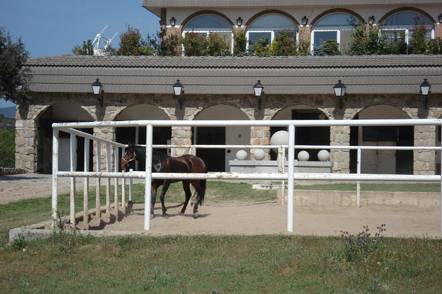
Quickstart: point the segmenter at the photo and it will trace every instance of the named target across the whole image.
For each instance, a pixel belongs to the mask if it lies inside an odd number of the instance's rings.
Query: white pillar
[[[58,200],[58,175],[57,177],[58,169],[58,164],[59,142],[59,133],[58,129],[53,129],[53,133],[52,160],[52,194],[51,203],[52,211],[53,229],[57,229],[58,210],[57,212]]]
[[[101,219],[101,198],[100,200],[101,194],[101,179],[99,176],[96,181],[96,215],[97,219]],[[99,141],[95,141],[96,151],[96,170],[97,172],[101,172],[101,145]]]
[[[144,221],[144,230],[148,231],[150,228],[150,218],[151,200],[151,196],[152,188],[151,190],[152,180],[152,145],[153,129],[151,124],[146,126],[146,154],[145,159],[146,157],[145,163],[146,161],[145,168],[145,198]]]
[[[71,177],[70,180],[70,221],[71,225],[75,227],[76,223],[75,212],[75,205],[76,181],[75,177]],[[72,172],[76,171],[77,163],[76,155],[77,149],[77,142],[76,135],[72,134],[70,134],[70,171]]]
[[[89,194],[89,178],[85,176],[84,180],[83,199],[83,227],[84,229],[88,229],[89,225],[88,202],[89,202],[88,198]],[[90,139],[86,138],[84,138],[84,172],[88,172],[89,170],[89,163]]]
[[[110,186],[111,180],[112,179],[108,178],[106,180],[106,213],[107,217],[110,217]],[[109,143],[106,143],[106,171],[109,172],[111,171],[111,147]]]
[[[289,233],[293,233],[294,229],[293,230],[294,224],[294,174],[295,152],[295,127],[292,123],[289,126],[289,132],[288,155],[288,199],[287,204],[288,202],[288,208],[287,229]]]

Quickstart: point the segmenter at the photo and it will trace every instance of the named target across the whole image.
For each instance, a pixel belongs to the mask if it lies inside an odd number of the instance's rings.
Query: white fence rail
[[[441,186],[440,203],[442,203],[442,176],[438,175],[361,174],[361,150],[415,150],[442,151],[442,146],[352,146],[330,145],[296,145],[295,134],[297,127],[364,126],[417,126],[421,125],[442,126],[442,120],[436,119],[401,119],[399,120],[359,120],[301,121],[233,121],[133,121],[88,122],[74,123],[53,123],[53,147],[52,196],[52,215],[55,226],[58,219],[58,177],[71,177],[70,202],[70,223],[75,226],[75,178],[84,178],[83,197],[83,228],[88,228],[89,222],[89,178],[97,178],[95,212],[96,218],[101,219],[102,208],[107,217],[111,217],[110,185],[113,178],[114,194],[113,206],[115,218],[119,219],[120,207],[125,213],[126,207],[126,179],[129,179],[128,199],[132,201],[132,179],[145,179],[145,205],[144,228],[147,232],[150,228],[151,184],[153,179],[219,179],[242,180],[274,180],[287,181],[288,185],[287,198],[287,232],[294,233],[294,180],[357,181],[357,205],[360,205],[360,181],[439,182]],[[152,173],[152,165],[151,156],[153,148],[187,148],[191,150],[208,148],[269,149],[279,148],[279,155],[284,154],[288,148],[288,171],[284,170],[285,163],[278,162],[278,173],[209,173],[205,174],[189,173]],[[197,127],[256,126],[271,126],[288,127],[289,139],[288,145],[277,146],[263,145],[152,145],[153,127],[160,126],[193,126]],[[77,130],[77,128],[102,128],[105,127],[146,127],[146,171],[119,172],[118,165],[119,154],[124,152],[127,145],[105,139]],[[357,150],[357,174],[333,173],[294,173],[295,149]],[[70,159],[70,171],[58,171],[59,151],[59,131],[69,133],[71,150]],[[84,171],[76,171],[76,161],[74,148],[77,137],[83,137],[85,141],[84,148]],[[96,157],[94,161],[95,171],[89,171],[89,139],[95,143]],[[100,201],[101,191],[101,179],[105,179],[106,189],[106,202],[103,209]],[[100,144],[105,144],[105,166],[104,171],[101,163]],[[442,204],[440,204],[440,226],[442,235]],[[121,202],[119,203],[119,186],[121,182]],[[279,157],[284,160],[285,156]]]

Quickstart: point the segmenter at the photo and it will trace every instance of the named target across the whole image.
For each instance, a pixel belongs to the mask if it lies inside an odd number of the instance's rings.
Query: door
[[[221,145],[225,144],[226,140],[226,136],[225,127],[199,127],[195,128],[193,134],[197,133],[196,134],[196,145]],[[226,158],[224,149],[204,149],[198,148],[196,154],[202,158],[208,167],[208,171],[215,172],[221,172],[225,171],[225,164]]]

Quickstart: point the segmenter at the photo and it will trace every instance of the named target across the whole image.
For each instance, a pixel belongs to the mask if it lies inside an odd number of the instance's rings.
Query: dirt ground
[[[357,233],[361,231],[364,225],[368,225],[373,233],[379,224],[386,224],[385,236],[406,237],[440,237],[439,225],[440,223],[439,208],[421,209],[406,207],[388,207],[372,206],[359,208],[352,207],[318,208],[295,208],[295,234],[306,235],[339,236],[342,230]],[[151,228],[149,235],[186,235],[209,234],[223,235],[228,234],[254,235],[259,234],[286,234],[287,222],[287,207],[273,202],[263,202],[265,203],[244,204],[238,203],[230,205],[211,203],[200,208],[200,218],[193,219],[189,207],[185,216],[179,215],[180,206],[174,205],[169,205],[169,218],[160,216],[160,210],[156,210],[156,217],[151,220]],[[119,222],[105,226],[104,230],[139,232],[143,232],[143,220],[144,216],[142,204],[135,204],[131,214]]]

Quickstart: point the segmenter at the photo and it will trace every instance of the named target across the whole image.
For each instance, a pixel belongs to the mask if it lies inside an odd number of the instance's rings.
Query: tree
[[[426,36],[427,30],[425,26],[417,26],[411,31],[413,31],[411,43],[411,47],[410,49],[412,54],[423,54],[427,53],[428,45],[428,41],[427,43]]]
[[[330,56],[341,55],[339,48],[339,44],[334,40],[327,40],[323,42],[320,47],[315,50],[315,55],[324,56]]]
[[[272,56],[293,56],[297,54],[296,42],[295,38],[291,36],[288,32],[281,32],[276,35],[276,36],[270,47],[270,52]]]
[[[157,54],[159,50],[159,46],[158,38],[148,35],[146,40],[143,39],[139,30],[135,28],[129,26],[127,31],[121,34],[120,39],[120,47],[118,51],[118,55],[130,56],[153,55]]]
[[[0,96],[3,96],[7,100],[20,104],[24,102],[26,98],[25,91],[26,93],[26,72],[22,69],[28,57],[28,53],[26,50],[24,45],[20,39],[14,42],[9,34],[2,29],[0,29]]]
[[[183,43],[185,55],[188,56],[207,56],[208,54],[208,42],[207,38],[205,34],[190,32],[186,34]]]
[[[209,56],[227,56],[231,54],[230,49],[230,47],[227,41],[218,33],[210,33],[209,35],[208,44],[208,48],[207,48]]]
[[[237,56],[243,56],[246,54],[247,40],[246,35],[244,30],[240,30],[240,31],[235,32],[234,37],[234,55]]]
[[[92,55],[94,54],[92,40],[88,39],[87,41],[83,41],[83,42],[82,46],[78,45],[75,46],[72,51],[75,55]]]

